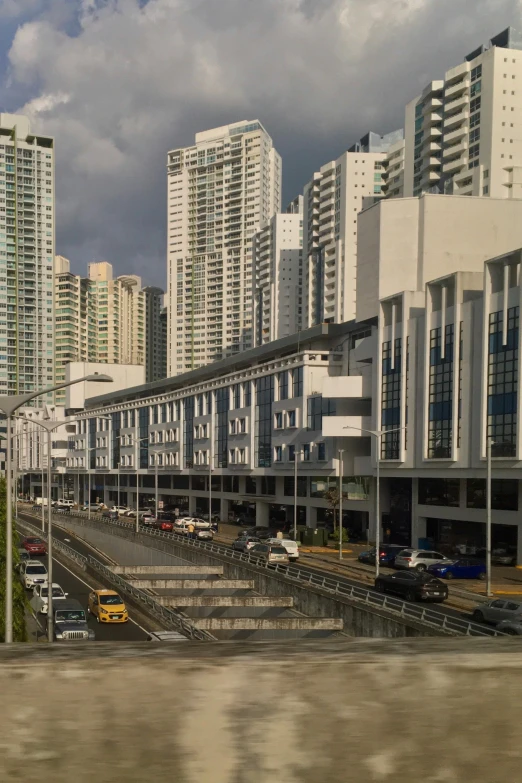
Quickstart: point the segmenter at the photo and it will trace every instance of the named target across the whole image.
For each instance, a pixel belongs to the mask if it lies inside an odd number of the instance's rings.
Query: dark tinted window
[[[506,607],[504,607],[508,610],[513,611],[517,611],[521,609],[521,605],[516,603],[508,602]]]
[[[460,479],[431,478],[419,478],[418,499],[418,503],[426,505],[434,505],[454,507],[459,507]]]

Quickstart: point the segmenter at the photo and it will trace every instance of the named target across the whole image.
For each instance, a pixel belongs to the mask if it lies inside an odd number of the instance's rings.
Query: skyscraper
[[[295,333],[301,329],[303,312],[302,295],[303,198],[299,195],[287,208],[285,212],[274,215],[264,227],[254,234],[253,243],[254,330],[254,345],[261,345]]]
[[[430,82],[419,96],[406,106],[405,126],[404,196],[415,196],[430,190],[468,196],[492,196],[496,198],[522,198],[522,138],[519,132],[522,95],[519,84],[522,80],[522,44],[519,34],[509,28],[490,40],[488,48],[482,45],[466,56],[463,63],[446,72],[443,79]]]
[[[196,134],[194,146],[174,150],[168,153],[168,290],[167,296],[168,322],[168,375],[175,375],[251,347],[253,343],[252,302],[252,235],[281,209],[281,160],[273,145],[271,138],[257,119],[220,127]]]
[[[54,185],[54,143],[53,138],[32,134],[28,118],[24,116],[0,113],[0,275],[6,287],[0,293],[0,394],[23,394],[53,385],[54,377],[53,301],[53,281],[55,230]],[[53,400],[41,397],[34,400],[37,407]]]
[[[114,279],[112,265],[106,262],[89,263],[89,276],[85,278],[71,273],[69,260],[57,255],[55,262],[55,338],[56,342],[55,361],[55,374],[57,383],[64,382],[66,377],[65,365],[71,362],[81,362],[131,364],[143,365],[145,361],[146,337],[145,315],[146,311],[146,295],[141,286],[141,279],[133,275],[120,276]],[[57,392],[56,399],[58,404],[65,404],[65,392]]]
[[[150,382],[166,378],[166,338],[165,319],[162,318],[164,291],[160,288],[152,286],[148,286],[143,289],[145,297],[146,315],[145,328],[146,338],[145,355],[146,381]]]
[[[357,216],[361,209],[384,196],[384,191],[388,152],[391,147],[400,146],[403,133],[401,129],[383,136],[370,132],[337,159],[324,164],[304,187],[303,226],[303,324],[305,328],[324,322],[340,323],[355,318],[357,242]]]

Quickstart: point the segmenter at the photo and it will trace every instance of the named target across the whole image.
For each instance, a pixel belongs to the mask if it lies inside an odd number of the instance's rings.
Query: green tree
[[[6,552],[6,482],[4,477],[0,477],[0,641],[4,642],[5,619],[6,562],[5,556]],[[27,632],[25,618],[26,599],[24,589],[18,578],[14,574],[13,585],[13,641],[18,642],[27,641]],[[17,541],[18,537],[15,531],[12,542],[14,567],[19,562]]]
[[[336,511],[339,507],[340,501],[340,495],[338,487],[334,486],[327,490],[324,494],[324,498],[327,502],[333,513],[333,522],[334,534],[336,530]]]

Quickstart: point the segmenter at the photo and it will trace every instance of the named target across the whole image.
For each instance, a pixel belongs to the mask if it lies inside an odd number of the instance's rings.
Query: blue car
[[[461,559],[448,563],[442,563],[430,565],[427,570],[429,574],[439,578],[451,579],[455,578],[464,579],[475,579],[484,580],[486,576],[486,567],[484,563],[474,561],[465,559]]]
[[[380,555],[379,559],[380,565],[390,566],[394,565],[396,555],[405,548],[403,545],[383,544],[380,547]],[[358,558],[359,562],[374,565],[376,552],[375,547],[371,548],[373,549],[361,552]]]

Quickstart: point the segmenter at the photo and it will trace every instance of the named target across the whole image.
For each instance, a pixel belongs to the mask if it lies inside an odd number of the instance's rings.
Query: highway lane
[[[106,624],[98,623],[93,617],[89,617],[88,624],[95,631],[96,641],[145,641],[148,633],[130,617],[128,622],[123,624]],[[89,576],[79,577],[59,562],[53,557],[53,582],[58,583],[64,591],[68,593],[68,597],[78,600],[87,611],[88,595],[95,586],[89,583]],[[76,539],[70,540],[70,546],[80,553],[80,549],[90,549]],[[45,629],[45,617],[39,614],[37,618],[41,627]],[[45,564],[46,556],[36,559],[42,560]],[[27,594],[29,601],[32,595],[28,590]],[[60,538],[62,531],[56,531]],[[92,555],[92,549],[88,552]],[[80,554],[86,554],[83,550]],[[65,534],[65,538],[70,537]]]
[[[315,566],[311,566],[301,563],[293,564],[293,567],[298,566],[303,573],[309,573],[319,577],[325,577],[331,580],[338,581],[340,584],[348,587],[353,586],[366,589],[377,595],[382,596],[382,594],[377,591],[370,585],[353,577],[349,577]],[[453,617],[467,621],[471,620],[471,614],[440,603],[431,603],[427,605],[431,611],[436,612],[449,617]],[[74,547],[76,551],[80,551],[79,547],[85,547],[85,552],[82,548],[81,554],[93,554],[100,559],[103,559],[87,545],[75,539]],[[231,550],[231,545],[220,542],[213,542],[218,546],[224,550]],[[69,537],[62,531],[55,527],[56,534],[62,540]],[[60,520],[55,517],[55,521],[60,525]],[[110,532],[110,523],[107,526],[107,532]],[[172,534],[174,538],[178,538],[177,534]],[[66,518],[61,522],[66,525]]]

